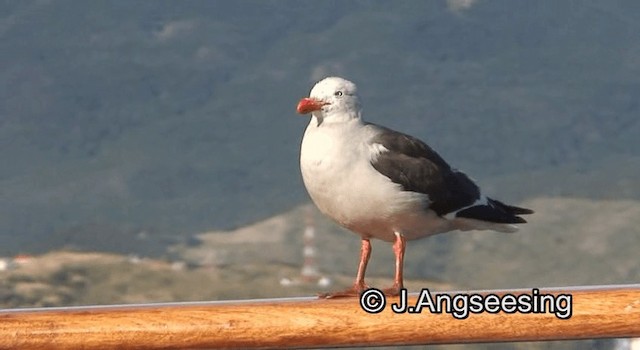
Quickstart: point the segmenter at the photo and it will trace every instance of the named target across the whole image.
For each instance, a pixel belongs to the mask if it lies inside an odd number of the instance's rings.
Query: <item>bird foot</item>
[[[321,299],[346,298],[344,297],[359,297],[363,292],[370,287],[363,283],[361,284],[354,284],[354,286],[342,291],[323,293],[318,294],[318,298]]]
[[[386,288],[381,291],[388,297],[393,297],[398,296],[400,295],[400,291],[403,287],[402,285],[394,284],[392,287]]]

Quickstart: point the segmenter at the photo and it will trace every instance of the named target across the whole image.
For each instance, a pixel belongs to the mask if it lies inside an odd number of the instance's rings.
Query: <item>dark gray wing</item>
[[[462,217],[498,223],[523,223],[527,221],[517,215],[534,213],[529,209],[507,205],[499,201],[489,198],[473,206],[480,198],[481,194],[477,185],[464,173],[452,168],[431,148],[417,138],[372,124],[368,124],[378,132],[371,142],[381,144],[389,151],[382,152],[372,161],[372,165],[377,171],[386,176],[392,181],[402,186],[403,190],[426,194],[430,202],[428,208],[434,211],[441,216],[454,212],[456,217]]]
[[[379,172],[401,186],[404,190],[426,194],[430,199],[429,208],[441,216],[471,205],[480,198],[480,191],[477,185],[463,173],[451,168],[442,158],[439,154],[419,139],[373,124],[368,125],[377,130],[377,135],[370,141],[380,144],[389,151],[380,153],[372,162],[373,167]]]

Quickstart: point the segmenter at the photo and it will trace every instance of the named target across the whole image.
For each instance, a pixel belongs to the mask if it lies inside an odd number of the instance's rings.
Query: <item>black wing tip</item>
[[[513,206],[508,206],[509,211],[514,214],[517,215],[528,215],[536,213],[534,212],[536,211],[526,208],[519,207]]]
[[[494,205],[499,207],[509,213],[515,215],[525,215],[534,214],[534,211],[530,209],[506,204],[497,200],[489,198],[490,203]]]
[[[530,209],[507,205],[499,201],[488,198],[489,203],[487,204],[473,206],[460,211],[461,212],[456,213],[456,217],[460,217],[480,220],[497,223],[512,224],[516,224],[527,223],[527,221],[518,215],[526,215],[535,213]]]
[[[523,218],[519,216],[514,216],[514,218],[513,222],[510,223],[519,224],[523,223],[522,224],[527,223],[527,221]]]
[[[515,224],[526,223],[527,221],[521,217],[487,205],[480,205],[468,208],[456,213],[456,217],[479,220],[488,222],[504,224]]]

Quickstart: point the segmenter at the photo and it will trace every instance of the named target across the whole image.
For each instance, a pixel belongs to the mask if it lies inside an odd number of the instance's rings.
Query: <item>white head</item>
[[[324,122],[330,123],[335,122],[343,122],[355,119],[360,119],[361,111],[361,107],[356,85],[348,80],[338,77],[327,77],[316,84],[312,89],[308,98],[304,98],[299,101],[297,108],[297,112],[301,114],[306,114],[311,113],[317,120],[319,125]]]

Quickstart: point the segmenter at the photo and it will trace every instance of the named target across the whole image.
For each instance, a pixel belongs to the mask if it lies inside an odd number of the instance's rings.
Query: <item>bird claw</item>
[[[399,296],[400,294],[400,290],[403,288],[402,285],[394,284],[392,287],[386,288],[381,291],[388,297],[392,297]]]

